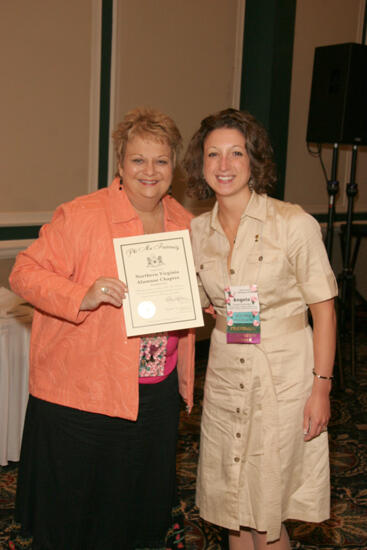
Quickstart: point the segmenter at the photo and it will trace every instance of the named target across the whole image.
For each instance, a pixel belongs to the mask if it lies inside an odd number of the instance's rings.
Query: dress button
[[[240,408],[236,408],[236,412],[239,413],[240,413]]]
[[[235,271],[232,267],[230,270],[230,274],[232,275],[236,272]]]
[[[240,458],[239,457],[235,457],[234,460],[237,464],[240,460]]]
[[[239,438],[241,438],[241,434],[240,433],[236,433],[236,437]]]
[[[241,364],[245,363],[245,359],[244,358],[240,358],[240,363],[243,363]]]
[[[202,263],[200,266],[200,269],[203,269],[204,267],[204,266]]]
[[[241,388],[239,389],[244,389],[244,384],[242,383],[240,383],[239,387]]]
[[[261,262],[262,260],[263,262],[263,256],[259,256],[258,260]]]

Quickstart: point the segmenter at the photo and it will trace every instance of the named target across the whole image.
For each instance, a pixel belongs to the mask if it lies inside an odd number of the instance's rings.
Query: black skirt
[[[23,529],[34,536],[34,550],[92,550],[148,548],[163,548],[166,533],[171,524],[173,506],[177,504],[176,481],[176,451],[179,404],[177,373],[176,369],[162,383],[140,385],[139,415],[136,422],[82,411],[50,403],[30,396],[24,428],[16,501],[16,518],[22,525]]]

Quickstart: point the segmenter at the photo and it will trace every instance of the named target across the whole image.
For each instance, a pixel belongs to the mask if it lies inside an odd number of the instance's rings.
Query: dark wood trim
[[[4,227],[0,227],[0,241],[9,240],[37,239],[41,226],[37,225],[38,226],[18,226]]]
[[[250,111],[258,120],[262,122],[268,131],[274,148],[279,174],[279,180],[275,196],[282,199],[284,195],[290,96],[296,4],[296,0],[246,0],[241,87],[240,108]]]
[[[366,221],[367,223],[367,212],[357,212],[353,213],[353,221]],[[325,213],[317,214],[312,214],[320,223],[324,223],[328,221],[328,215],[329,214]],[[346,222],[347,218],[347,213],[336,213],[334,217],[334,221],[337,222]]]
[[[109,150],[110,128],[110,104],[111,82],[111,66],[112,44],[113,8],[113,0],[102,0],[101,58],[100,93],[100,116],[99,139],[99,155],[98,178],[98,188],[102,188],[108,186],[108,166]]]

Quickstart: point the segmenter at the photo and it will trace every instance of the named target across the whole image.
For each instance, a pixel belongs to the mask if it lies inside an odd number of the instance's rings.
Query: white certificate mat
[[[127,336],[132,336],[197,327],[204,325],[189,233],[188,229],[180,231],[168,232],[113,239],[119,278],[128,285],[128,293],[123,305]]]

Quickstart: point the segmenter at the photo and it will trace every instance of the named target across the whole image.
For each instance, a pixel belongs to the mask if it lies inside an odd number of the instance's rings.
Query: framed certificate
[[[168,232],[113,239],[119,278],[127,284],[128,292],[123,306],[127,335],[132,336],[204,326],[203,319],[189,234],[188,230]]]

